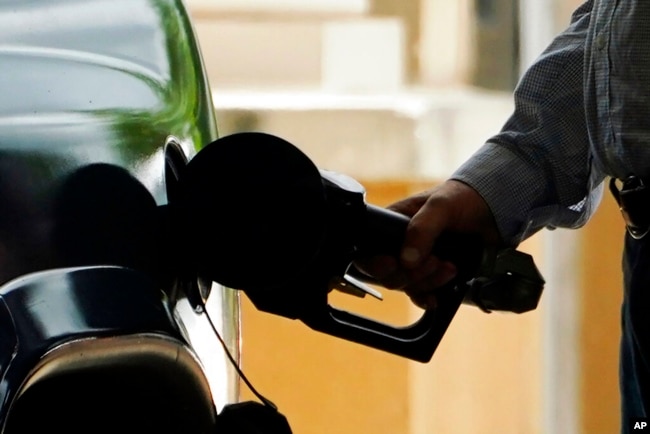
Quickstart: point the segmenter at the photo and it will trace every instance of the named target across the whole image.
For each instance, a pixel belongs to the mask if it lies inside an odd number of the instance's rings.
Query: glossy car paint
[[[47,348],[95,331],[88,321],[73,320],[99,314],[100,299],[84,304],[57,302],[48,294],[47,303],[59,303],[59,309],[45,309],[28,299],[39,299],[50,283],[45,279],[26,288],[16,284],[16,279],[46,270],[95,265],[126,267],[144,275],[149,284],[160,288],[159,299],[147,308],[159,311],[159,317],[130,330],[150,331],[156,329],[184,339],[174,321],[180,316],[160,313],[167,302],[161,295],[173,286],[176,255],[169,233],[182,234],[183,228],[166,228],[160,212],[169,201],[170,168],[165,166],[165,145],[173,135],[177,150],[189,158],[218,135],[206,76],[188,15],[180,0],[6,0],[0,3],[0,210],[0,285],[0,335],[0,369],[5,369],[24,336],[18,330],[40,320],[49,338],[42,340]],[[219,315],[215,320],[232,351],[237,352],[238,314],[236,293],[213,285],[211,299]],[[222,363],[218,395],[225,400],[235,400],[236,384],[233,371]],[[127,308],[128,297],[121,297],[124,310],[115,317],[124,317],[126,331],[144,311]],[[74,293],[93,290],[69,279],[71,300],[78,298]],[[60,332],[52,332],[62,323],[73,325]],[[14,314],[20,309],[22,320]],[[138,291],[135,282],[130,289]]]

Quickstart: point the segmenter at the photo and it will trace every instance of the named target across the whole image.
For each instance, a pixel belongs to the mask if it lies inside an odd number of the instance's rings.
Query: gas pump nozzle
[[[265,133],[240,133],[218,139],[200,151],[189,163],[179,178],[179,196],[171,212],[176,222],[186,229],[186,238],[181,241],[189,265],[201,275],[228,287],[242,290],[259,310],[301,321],[312,329],[421,362],[429,361],[462,302],[473,304],[486,311],[501,310],[522,313],[536,308],[545,283],[530,255],[511,249],[492,251],[485,249],[478,238],[470,235],[446,233],[438,239],[433,253],[442,259],[453,262],[459,271],[456,279],[436,292],[438,304],[437,309],[425,311],[419,320],[405,327],[397,327],[331,306],[327,296],[333,288],[361,296],[368,294],[378,297],[378,292],[363,281],[370,280],[352,265],[357,259],[378,254],[398,254],[410,218],[395,212],[366,203],[364,189],[358,182],[344,175],[318,169],[304,153],[283,139]],[[201,245],[221,246],[208,252]]]

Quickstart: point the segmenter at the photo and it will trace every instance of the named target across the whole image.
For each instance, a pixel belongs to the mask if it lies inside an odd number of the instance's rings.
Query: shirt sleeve
[[[558,36],[526,72],[515,89],[515,110],[500,132],[493,137],[453,174],[452,178],[468,184],[477,190],[490,206],[503,239],[508,245],[515,245],[544,227],[580,227],[590,217],[599,202],[603,177],[592,164],[585,112],[583,83],[584,53],[591,12],[591,0],[574,12],[570,26]]]

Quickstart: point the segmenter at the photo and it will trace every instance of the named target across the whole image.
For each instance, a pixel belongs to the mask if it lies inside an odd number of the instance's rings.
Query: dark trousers
[[[622,335],[620,353],[620,382],[622,406],[622,433],[632,433],[630,422],[632,418],[642,418],[650,416],[650,234],[639,241],[634,239],[626,233],[625,248],[623,258],[624,286],[624,298],[622,308]]]

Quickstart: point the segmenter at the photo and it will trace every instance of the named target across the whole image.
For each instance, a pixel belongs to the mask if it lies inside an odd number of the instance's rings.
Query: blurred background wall
[[[367,186],[369,202],[384,205],[442,181],[501,126],[512,110],[511,92],[521,71],[568,22],[578,0],[188,0],[213,90],[221,135],[248,129],[278,134],[304,150],[319,167],[349,174]],[[609,433],[618,431],[617,350],[619,329],[621,221],[609,196],[595,217],[582,231],[544,231],[520,247],[532,253],[548,282],[539,310],[523,315],[488,315],[469,307],[461,308],[430,364],[415,363],[312,332],[300,323],[257,312],[243,296],[243,369],[260,389],[272,399],[289,418],[296,434],[346,433]],[[386,301],[350,300],[345,296],[332,296],[334,304],[396,324],[408,324],[422,314],[400,294],[384,291]],[[243,387],[243,398],[251,397]]]

